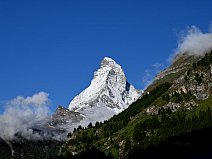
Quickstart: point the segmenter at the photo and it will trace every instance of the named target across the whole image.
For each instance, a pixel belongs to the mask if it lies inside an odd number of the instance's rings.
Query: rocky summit
[[[91,122],[102,121],[108,119],[114,115],[119,113],[128,107],[132,103],[137,100],[140,95],[141,95],[141,91],[136,90],[133,85],[130,84],[127,80],[123,70],[119,64],[118,64],[112,59],[106,56],[102,61],[99,69],[95,72],[92,80],[90,86],[83,91],[72,100],[69,105],[69,111],[77,112],[84,116],[84,121]]]

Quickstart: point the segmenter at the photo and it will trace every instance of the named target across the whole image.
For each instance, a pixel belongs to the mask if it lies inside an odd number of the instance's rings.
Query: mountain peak
[[[101,62],[101,67],[109,66],[114,68],[115,67],[119,67],[121,66],[117,64],[113,59],[108,57],[104,57],[102,61]]]
[[[115,62],[112,58],[108,57],[104,57],[103,60],[104,61]]]
[[[134,88],[126,79],[124,72],[119,64],[118,64],[112,59],[106,56],[101,62],[100,68],[95,72],[92,80],[90,86],[83,91],[72,100],[69,105],[69,109],[72,111],[78,112],[88,117],[90,122],[102,121],[109,118],[125,109],[142,94]]]

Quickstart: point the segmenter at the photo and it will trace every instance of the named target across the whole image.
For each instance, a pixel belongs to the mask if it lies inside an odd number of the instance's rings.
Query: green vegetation
[[[132,154],[136,152],[144,152],[151,146],[157,146],[161,143],[167,141],[170,137],[206,127],[212,126],[212,116],[211,112],[212,108],[212,96],[204,100],[197,100],[191,91],[184,92],[180,87],[180,85],[173,86],[172,82],[180,77],[184,74],[184,84],[185,84],[192,80],[199,85],[205,80],[203,74],[208,72],[209,65],[212,63],[212,52],[211,52],[198,61],[193,57],[184,57],[176,61],[174,65],[178,66],[180,64],[179,60],[187,62],[191,62],[194,61],[192,65],[188,65],[176,73],[169,74],[156,82],[147,89],[148,93],[145,94],[121,113],[102,123],[97,122],[95,125],[89,124],[87,128],[83,128],[80,126],[76,129],[74,131],[69,141],[62,148],[60,152],[64,156],[69,156],[71,152],[75,152],[78,154],[83,150],[91,148],[94,146],[105,153],[109,156],[115,158],[122,156],[123,159],[133,155]],[[165,109],[161,106],[165,106],[169,102],[182,105],[184,102],[195,101],[199,106],[188,110],[186,107],[181,107],[176,111],[173,112],[169,107]],[[151,115],[146,113],[146,108],[155,105],[158,109],[158,113]]]
[[[131,105],[125,110],[119,114],[114,116],[110,119],[103,122],[89,123],[86,129],[80,125],[68,134],[69,140],[61,147],[59,146],[63,143],[51,141],[33,142],[24,140],[20,143],[13,143],[17,153],[15,158],[61,158],[65,159],[70,158],[94,158],[94,157],[103,159],[112,158],[134,158],[135,154],[140,153],[144,153],[153,147],[160,147],[162,143],[167,143],[172,138],[190,132],[207,127],[212,127],[212,91],[208,85],[211,80],[205,78],[210,72],[210,64],[212,64],[212,51],[198,61],[193,57],[188,57],[185,55],[176,60],[173,66],[176,67],[182,64],[182,62],[191,62],[191,65],[188,64],[179,71],[169,74],[151,85],[142,97]],[[192,85],[199,86],[206,86],[209,93],[209,97],[200,100],[195,96],[196,90],[185,91],[187,85],[188,83],[188,87]],[[0,158],[12,158],[8,145],[3,145],[0,149],[1,154]],[[173,109],[166,105],[173,103],[180,106],[178,109]],[[148,113],[149,109],[155,109],[157,113]],[[181,78],[179,83],[174,83],[175,80]],[[176,145],[182,144],[177,139]],[[187,108],[184,104],[188,102],[189,106]],[[192,107],[192,101],[197,105]],[[60,156],[57,156],[59,150]],[[27,155],[20,156],[25,153]]]
[[[66,146],[70,145],[74,145],[78,148],[74,150],[76,151],[80,151],[87,148],[91,148],[94,144],[95,145],[99,148],[99,146],[103,148],[103,149],[106,148],[101,146],[105,144],[104,143],[108,141],[108,137],[112,139],[109,141],[112,146],[108,149],[107,154],[111,156],[116,157],[119,155],[118,153],[120,145],[116,141],[111,138],[114,136],[116,136],[116,134],[122,131],[123,134],[131,132],[128,137],[132,137],[135,132],[134,127],[135,122],[134,121],[132,125],[131,123],[132,121],[132,117],[136,116],[137,114],[149,106],[158,98],[163,94],[170,88],[171,84],[166,82],[165,82],[147,94],[143,95],[143,97],[136,102],[134,103],[127,109],[118,115],[117,115],[110,119],[105,121],[102,125],[101,127],[99,123],[96,123],[92,128],[90,123],[87,129],[79,128],[79,126],[75,133],[74,131],[74,138],[70,139]],[[126,151],[130,151],[128,150],[131,146],[129,138],[126,139],[126,135],[120,135],[122,136],[118,136],[118,140],[124,140],[125,142],[128,141],[128,144],[124,146],[125,150]],[[61,150],[61,154],[65,156],[69,155],[69,151],[67,151],[68,147],[63,147]],[[152,127],[156,127],[156,124],[152,124],[155,125]],[[155,120],[155,123],[157,123],[157,120]]]
[[[174,103],[181,103],[183,101],[187,101],[191,99],[195,99],[195,98],[192,94],[191,92],[186,93],[181,90],[180,93],[175,91],[175,93],[174,91],[171,95],[167,94],[166,94],[162,96],[162,100],[166,102],[166,103],[170,101]]]
[[[195,70],[199,68],[204,69],[208,67],[210,63],[211,65],[212,61],[212,50],[210,53],[206,53],[204,57],[202,58],[200,58],[202,59],[198,61],[193,63],[193,69]]]
[[[53,140],[34,141],[30,140],[22,139],[19,140],[10,142],[13,146],[14,150],[14,156],[11,155],[11,150],[8,144],[7,144],[2,140],[0,140],[0,158],[3,159],[45,159],[50,159],[54,158],[58,155],[59,151],[59,148],[65,143]]]
[[[195,110],[191,112],[185,110],[179,111],[172,113],[164,112],[158,116],[154,116],[150,119],[146,120],[142,123],[137,124],[134,129],[134,133],[133,135],[134,141],[138,142],[134,148],[137,149],[139,148],[142,152],[143,149],[148,147],[152,145],[156,145],[166,140],[168,137],[173,136],[187,132],[197,129],[203,128],[205,127],[212,126],[212,122],[211,121],[212,117],[211,110],[209,107],[207,110],[203,111],[199,111],[198,116],[196,115]]]
[[[171,73],[164,77],[158,80],[154,81],[152,85],[150,85],[147,89],[147,91],[150,91],[154,89],[158,86],[164,83],[165,82],[171,83],[172,82],[176,79],[180,77],[181,75],[185,73],[187,69],[185,69],[187,68],[183,69],[176,73]]]

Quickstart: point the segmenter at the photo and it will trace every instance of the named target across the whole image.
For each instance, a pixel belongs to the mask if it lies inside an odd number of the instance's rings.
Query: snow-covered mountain
[[[125,74],[120,65],[118,65],[112,58],[105,57],[102,61],[99,69],[95,72],[92,80],[90,86],[83,91],[72,100],[69,105],[69,111],[77,112],[84,116],[86,121],[91,122],[101,121],[105,120],[122,111],[128,107],[132,102],[136,101],[141,94],[141,91],[136,90],[129,82],[127,82]]]

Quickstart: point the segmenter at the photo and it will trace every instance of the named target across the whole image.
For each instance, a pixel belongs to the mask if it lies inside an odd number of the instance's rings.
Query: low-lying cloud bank
[[[5,107],[6,107],[5,111],[0,115],[0,137],[5,140],[11,140],[16,138],[17,134],[18,134],[27,139],[43,139],[43,137],[55,139],[59,140],[64,137],[57,133],[53,134],[50,133],[46,130],[43,131],[42,134],[38,131],[37,132],[33,130],[33,128],[38,127],[44,123],[49,119],[49,109],[50,101],[48,97],[49,95],[44,92],[40,92],[35,94],[30,97],[25,98],[21,96],[19,96],[5,103]]]
[[[175,51],[175,55],[183,53],[187,53],[190,55],[194,55],[201,56],[208,52],[212,49],[212,33],[211,31],[212,29],[209,29],[210,31],[206,33],[204,33],[197,27],[193,25],[194,26],[189,27],[184,31],[180,34],[180,37],[178,42],[178,46],[176,50]]]

